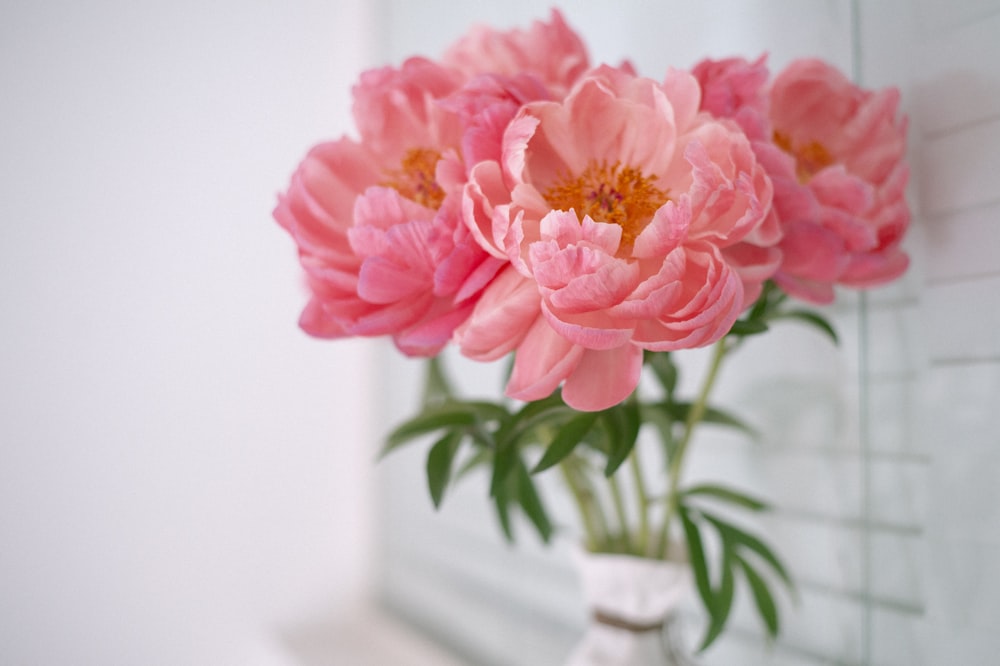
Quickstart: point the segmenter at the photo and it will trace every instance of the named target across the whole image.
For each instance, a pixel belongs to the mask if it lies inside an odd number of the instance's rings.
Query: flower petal
[[[538,317],[517,349],[513,370],[505,392],[511,398],[526,401],[539,400],[550,395],[578,364],[584,351],[582,347],[573,344],[555,332],[542,317]]]
[[[609,408],[625,400],[637,387],[641,373],[643,357],[643,350],[629,343],[610,350],[586,350],[573,371],[567,378],[563,388],[562,397],[569,406],[581,411],[597,411]]]

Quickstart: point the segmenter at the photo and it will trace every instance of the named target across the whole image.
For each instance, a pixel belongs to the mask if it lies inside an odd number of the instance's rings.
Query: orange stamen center
[[[422,148],[415,148],[408,151],[404,156],[398,169],[387,172],[387,180],[379,184],[397,190],[402,196],[430,209],[438,209],[445,197],[445,193],[436,180],[436,166],[441,156],[436,150]]]
[[[819,171],[835,162],[833,157],[822,143],[814,141],[794,146],[789,136],[779,131],[775,131],[773,135],[773,142],[783,151],[795,158],[797,176],[801,184],[806,183]]]
[[[546,201],[556,210],[575,210],[579,217],[590,216],[594,221],[618,224],[622,229],[622,247],[630,247],[661,206],[669,200],[666,192],[655,185],[656,177],[644,175],[640,170],[617,163],[611,166],[606,163],[591,162],[578,176],[567,175],[561,178],[543,194]]]

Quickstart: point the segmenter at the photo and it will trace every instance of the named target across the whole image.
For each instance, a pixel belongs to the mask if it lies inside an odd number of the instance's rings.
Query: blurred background
[[[0,456],[0,658],[4,664],[228,664],[283,663],[285,629],[335,612],[364,591],[371,550],[373,346],[360,341],[323,345],[307,338],[295,325],[304,300],[293,242],[269,217],[277,196],[308,146],[349,129],[350,86],[359,71],[373,63],[372,9],[366,2],[5,2],[0,3]]]
[[[517,552],[502,546],[475,478],[435,515],[423,488],[420,447],[375,465],[380,439],[416,402],[420,368],[382,341],[321,342],[307,338],[295,325],[305,298],[293,243],[269,216],[277,195],[310,145],[351,132],[350,87],[360,71],[421,53],[434,57],[476,21],[506,29],[548,16],[548,9],[529,2],[358,0],[166,2],[0,0],[0,662],[7,664],[449,664],[440,644],[460,663],[556,664],[584,622],[562,543],[547,551],[528,538]],[[770,53],[773,70],[802,54],[826,58],[868,86],[899,85],[911,120],[914,228],[908,243],[914,266],[902,282],[864,298],[847,294],[832,311],[845,343],[835,351],[801,332],[776,335],[721,388],[722,398],[759,415],[775,441],[756,450],[724,439],[708,442],[695,470],[721,472],[776,500],[777,510],[764,526],[793,559],[804,592],[779,645],[766,645],[753,622],[744,623],[707,658],[714,664],[987,664],[1000,646],[993,628],[1000,619],[1000,523],[993,482],[1000,470],[1000,277],[997,175],[1000,171],[999,1],[993,0],[755,0],[703,3],[574,1],[561,3],[568,22],[583,35],[594,62],[630,59],[650,77],[705,57]]]

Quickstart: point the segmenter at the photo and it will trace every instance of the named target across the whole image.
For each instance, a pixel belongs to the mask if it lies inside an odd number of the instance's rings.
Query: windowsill
[[[349,614],[341,615],[339,619],[298,632],[288,643],[288,649],[294,656],[295,663],[305,666],[329,666],[349,664],[353,666],[383,666],[387,664],[405,664],[409,666],[463,666],[461,662],[427,637],[372,604],[361,604]]]

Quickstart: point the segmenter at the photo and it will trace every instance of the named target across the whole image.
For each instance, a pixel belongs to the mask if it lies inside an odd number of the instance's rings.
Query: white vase
[[[572,554],[581,580],[584,599],[591,615],[586,632],[567,660],[566,666],[689,666],[694,664],[677,637],[673,621],[678,607],[690,597],[692,589],[691,567],[685,562],[656,560],[627,555],[592,553],[577,548]]]

